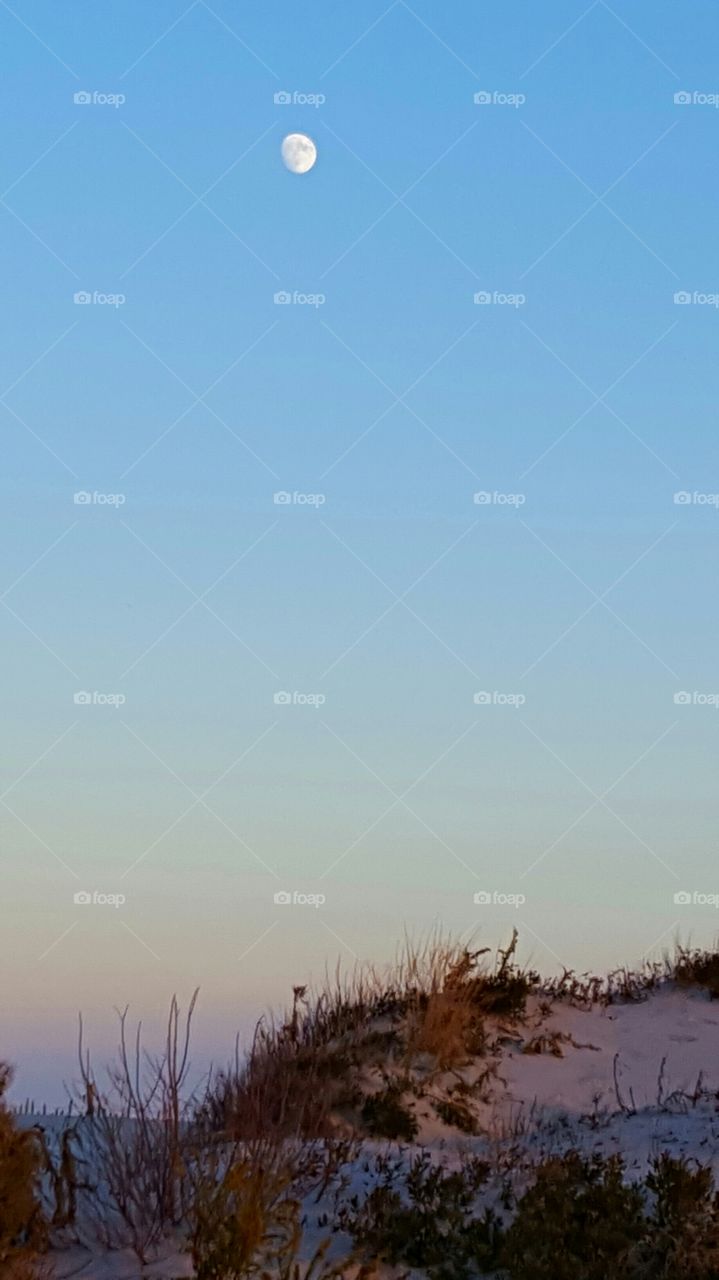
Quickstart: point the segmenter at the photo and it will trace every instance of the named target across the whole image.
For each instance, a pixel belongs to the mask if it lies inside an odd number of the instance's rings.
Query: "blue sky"
[[[68,12],[41,0],[1,4],[3,342],[0,346],[4,739],[2,821],[2,1013],[27,1087],[50,1096],[56,1087],[35,1052],[48,1045],[69,1072],[75,1010],[82,1005],[101,1045],[113,1039],[108,1009],[127,1002],[147,1017],[200,981],[205,1050],[229,1044],[229,1030],[329,963],[389,957],[399,934],[442,926],[496,943],[517,923],[525,953],[544,969],[635,963],[678,933],[708,942],[714,934],[716,704],[717,361],[716,7],[706,3],[413,4],[126,3],[111,12],[80,0]],[[282,167],[280,140],[295,130],[316,140],[318,164],[302,177]],[[278,891],[325,895],[322,907],[274,904]],[[73,902],[75,892],[124,895],[121,907]],[[319,105],[274,102],[276,93],[324,98]],[[322,300],[277,304],[278,291]],[[74,302],[79,292],[122,302]]]

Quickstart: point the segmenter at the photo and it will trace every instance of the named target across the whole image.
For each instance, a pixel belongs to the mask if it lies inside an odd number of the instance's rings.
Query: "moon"
[[[284,138],[281,147],[282,159],[286,167],[291,173],[304,174],[311,170],[317,160],[317,149],[313,140],[307,135],[300,133],[291,133]]]

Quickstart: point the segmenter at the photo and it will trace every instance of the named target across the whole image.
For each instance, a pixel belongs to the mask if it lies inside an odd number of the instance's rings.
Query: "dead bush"
[[[120,1038],[117,1060],[107,1068],[108,1088],[101,1089],[83,1045],[82,1019],[80,1023],[79,1053],[82,1084],[79,1100],[86,1112],[79,1129],[88,1167],[95,1172],[95,1180],[85,1199],[98,1238],[109,1248],[130,1246],[143,1266],[161,1237],[182,1224],[187,1206],[188,1185],[187,1166],[190,1118],[194,1112],[194,1099],[184,1096],[188,1072],[191,1023],[197,997],[197,990],[183,1019],[175,996],[170,1003],[163,1052],[154,1056],[143,1048],[141,1023],[137,1027],[133,1045],[128,1044],[127,1009],[119,1015]]]

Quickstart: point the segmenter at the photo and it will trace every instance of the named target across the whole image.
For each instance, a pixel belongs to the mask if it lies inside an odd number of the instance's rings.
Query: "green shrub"
[[[360,1205],[355,1200],[340,1216],[338,1225],[352,1234],[356,1249],[365,1264],[380,1262],[422,1269],[433,1280],[464,1280],[496,1262],[500,1227],[492,1212],[476,1217],[474,1210],[477,1193],[486,1181],[490,1167],[482,1161],[472,1159],[461,1170],[448,1172],[433,1163],[429,1154],[424,1152],[414,1158],[402,1179],[397,1166],[388,1170],[382,1180]]]
[[[418,1269],[432,1280],[468,1280],[501,1267],[504,1280],[719,1280],[719,1199],[710,1170],[664,1153],[653,1160],[648,1177],[638,1184],[626,1184],[621,1157],[583,1156],[572,1150],[561,1157],[550,1158],[538,1167],[534,1183],[519,1200],[515,1218],[505,1233],[500,1220],[488,1209],[480,1216],[475,1202],[488,1177],[489,1166],[476,1159],[457,1171],[447,1172],[424,1151],[406,1167],[399,1161],[377,1158],[378,1182],[363,1202],[355,1198],[340,1213],[336,1226],[351,1232],[356,1255],[367,1267],[381,1263]]]
[[[623,1164],[618,1156],[584,1158],[573,1150],[561,1157],[547,1160],[538,1169],[535,1184],[520,1198],[515,1219],[507,1232],[503,1258],[513,1280],[610,1280],[630,1280],[629,1259],[633,1248],[642,1235],[644,1224],[642,1190],[623,1182]]]
[[[418,1133],[417,1119],[402,1100],[402,1086],[396,1082],[390,1082],[384,1090],[366,1098],[361,1110],[361,1119],[369,1136],[401,1141],[412,1142]]]
[[[654,1206],[646,1239],[638,1252],[637,1275],[655,1280],[719,1280],[719,1203],[711,1170],[701,1166],[692,1167],[686,1159],[672,1157],[666,1152],[655,1158],[645,1184],[654,1199]]]
[[[698,1213],[703,1216],[712,1212],[715,1206],[714,1186],[711,1168],[700,1166],[692,1167],[685,1158],[675,1158],[664,1152],[653,1160],[651,1170],[646,1179],[646,1186],[655,1198],[654,1220],[658,1226],[673,1230]]]

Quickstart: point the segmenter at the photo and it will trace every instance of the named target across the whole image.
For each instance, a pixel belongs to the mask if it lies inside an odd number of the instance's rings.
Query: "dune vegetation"
[[[0,1274],[10,1280],[81,1274],[86,1277],[195,1276],[199,1280],[319,1280],[407,1276],[462,1280],[483,1276],[523,1280],[719,1280],[718,1107],[719,954],[681,949],[636,973],[623,969],[603,978],[566,972],[548,981],[516,961],[517,934],[494,955],[435,936],[419,947],[405,942],[393,967],[337,974],[316,993],[297,985],[286,1013],[259,1022],[247,1053],[210,1075],[198,1092],[189,1088],[194,995],[185,1013],[173,999],[160,1052],[151,1055],[121,1015],[119,1057],[101,1073],[94,1067],[80,1031],[78,1083],[72,1105],[62,1117],[17,1116],[5,1101],[10,1069],[0,1071]]]

